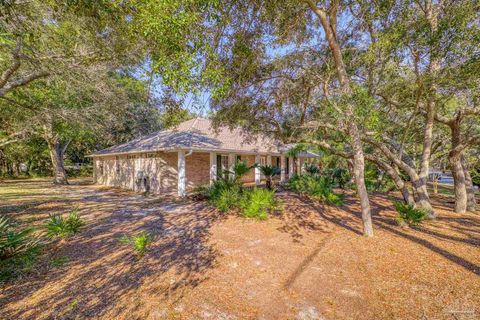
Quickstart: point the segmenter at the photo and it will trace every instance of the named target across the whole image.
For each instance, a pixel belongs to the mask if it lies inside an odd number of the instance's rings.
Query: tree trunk
[[[354,140],[352,143],[354,153],[353,164],[353,168],[358,197],[359,197],[361,205],[362,216],[363,226],[363,231],[364,235],[368,237],[373,236],[373,226],[371,216],[371,211],[367,189],[365,184],[364,175],[364,167],[365,167],[363,150],[359,135],[357,130],[356,135],[354,132]]]
[[[455,213],[465,213],[467,209],[467,193],[464,169],[461,162],[461,156],[456,153],[450,152],[448,158],[453,178],[454,182],[455,202]]]
[[[47,143],[52,163],[53,175],[54,178],[53,183],[63,185],[68,184],[66,171],[64,165],[64,154],[69,143],[69,140],[63,146],[58,136],[54,134],[51,128],[51,125],[44,125],[44,138]]]
[[[467,211],[474,212],[476,211],[476,207],[475,190],[474,188],[472,179],[470,174],[469,169],[463,158],[462,159],[462,164],[464,172],[465,177],[465,181],[467,197]]]
[[[426,179],[419,179],[411,182],[414,188],[414,192],[415,202],[417,207],[423,209],[427,212],[427,218],[430,219],[435,219],[436,215],[431,205],[427,187]]]
[[[54,178],[53,183],[63,185],[68,184],[66,172],[65,170],[63,157],[64,155],[63,148],[59,140],[54,142],[48,142],[49,151],[52,162],[53,174]]]
[[[368,195],[364,179],[364,156],[360,130],[355,122],[353,105],[348,104],[345,114],[348,125],[348,131],[352,141],[351,145],[353,152],[353,162],[355,182],[357,188],[357,192],[360,199],[362,215],[364,236],[373,236],[373,229],[371,217],[371,212]],[[317,7],[315,2],[311,0],[306,0],[306,3],[319,19],[322,25],[330,49],[334,60],[337,76],[339,81],[342,94],[351,95],[353,91],[350,83],[350,79],[346,70],[345,64],[343,60],[341,47],[337,37],[337,13],[338,5],[334,2],[328,12],[321,8]]]

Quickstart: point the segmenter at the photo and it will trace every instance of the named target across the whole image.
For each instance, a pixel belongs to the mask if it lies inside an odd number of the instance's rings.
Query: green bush
[[[305,163],[304,166],[305,172],[311,175],[318,175],[320,174],[320,170],[318,166],[314,164]]]
[[[79,217],[77,209],[73,209],[70,213],[66,219],[60,215],[51,215],[46,223],[47,235],[52,238],[56,237],[65,238],[79,232],[79,229],[85,224],[84,220]]]
[[[410,225],[417,225],[421,223],[425,219],[427,215],[426,211],[422,209],[416,208],[411,204],[407,204],[400,202],[394,202],[394,206],[398,214],[396,219],[399,224],[406,223]]]
[[[243,216],[250,218],[254,218],[258,220],[265,220],[268,216],[268,212],[275,209],[276,207],[275,195],[274,191],[269,190],[260,188],[253,188],[255,189],[248,190],[243,193],[240,202],[240,207],[242,211]]]
[[[0,283],[30,269],[36,260],[37,255],[39,254],[41,242],[39,237],[36,237],[33,233],[33,229],[29,228],[21,230],[17,230],[10,220],[5,217],[0,217]]]
[[[210,186],[201,191],[203,193],[204,197],[208,199],[209,203],[211,204],[221,211],[226,212],[235,207],[238,203],[240,196],[241,191],[240,187],[235,181],[221,179],[216,181]]]
[[[348,170],[344,168],[331,168],[324,171],[323,174],[331,179],[332,183],[342,189],[344,189],[349,182],[351,181],[351,177]]]
[[[147,248],[152,241],[153,243],[154,237],[146,231],[142,231],[133,236],[129,237],[125,235],[120,238],[119,241],[123,244],[130,246],[134,251],[138,259],[140,259],[144,254]]]
[[[239,201],[241,197],[240,190],[239,188],[235,187],[234,187],[230,189],[225,189],[221,190],[217,197],[213,198],[210,202],[214,204],[214,206],[222,212],[226,212],[235,207],[238,206]]]
[[[343,196],[333,192],[332,180],[328,177],[321,176],[321,177],[309,175],[295,175],[288,181],[288,187],[292,190],[301,194],[306,194],[316,199],[328,204],[339,205],[343,204]]]

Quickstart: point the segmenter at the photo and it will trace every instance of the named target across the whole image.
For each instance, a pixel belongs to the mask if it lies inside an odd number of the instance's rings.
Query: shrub
[[[332,181],[333,184],[338,186],[339,188],[344,189],[347,184],[351,181],[351,177],[348,170],[343,168],[333,168],[325,170],[324,175],[328,176]]]
[[[289,188],[294,191],[302,194],[306,194],[312,197],[328,204],[339,205],[343,204],[343,196],[334,193],[333,191],[332,180],[327,177],[322,176],[322,177],[307,175],[295,175],[289,180],[288,185]]]
[[[17,275],[27,271],[32,267],[40,250],[41,239],[33,234],[33,229],[29,228],[18,231],[10,220],[5,217],[0,217],[0,282],[2,282]]]
[[[233,208],[237,206],[241,196],[239,188],[235,187],[234,187],[230,189],[225,189],[221,190],[218,196],[214,198],[211,202],[222,212],[226,212]]]
[[[70,213],[66,219],[60,215],[50,215],[50,216],[46,224],[47,234],[50,237],[56,237],[65,238],[79,232],[79,229],[85,224],[84,220],[79,217],[77,209],[73,209]]]
[[[266,180],[266,187],[270,190],[272,189],[273,183],[273,177],[276,175],[280,174],[280,168],[279,168],[275,166],[267,165],[263,165],[265,166],[258,166],[259,169],[261,173],[265,176]]]
[[[131,237],[125,236],[127,235],[122,236],[119,240],[122,244],[129,245],[134,251],[137,257],[137,259],[140,259],[144,254],[148,246],[152,241],[153,243],[154,237],[146,231],[142,231]]]
[[[320,174],[320,170],[317,165],[313,164],[305,163],[304,166],[305,172],[311,175],[316,175]]]
[[[276,203],[274,195],[274,191],[269,190],[260,188],[254,188],[243,193],[240,203],[240,207],[242,211],[243,216],[250,218],[254,218],[258,220],[265,220],[268,216],[268,212],[275,209]]]
[[[406,223],[410,225],[417,225],[421,223],[425,219],[427,215],[426,211],[422,209],[416,208],[411,204],[407,204],[400,202],[394,202],[394,206],[398,214],[396,221],[400,224]]]

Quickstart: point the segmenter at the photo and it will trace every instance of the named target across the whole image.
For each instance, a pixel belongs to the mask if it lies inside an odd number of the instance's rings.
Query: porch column
[[[301,162],[301,158],[297,158],[297,170],[298,174],[303,174],[303,167]]]
[[[186,195],[186,182],[185,161],[185,151],[178,151],[178,196],[183,197]]]
[[[260,166],[260,157],[257,153],[257,155],[255,155],[255,162],[257,165],[254,169],[255,175],[255,183],[256,185],[260,185],[261,181],[261,175],[260,170],[258,167],[259,164]]]
[[[234,165],[236,161],[236,155],[234,154],[228,154],[228,164],[229,168],[228,168],[232,173],[230,174],[230,178],[234,178],[234,174],[233,171]]]
[[[210,184],[214,184],[213,183],[217,178],[217,154],[214,152],[210,152]]]
[[[285,157],[286,156],[282,155],[280,157],[280,182],[285,182]]]
[[[289,157],[289,178],[292,178],[294,173],[294,159],[293,157]]]
[[[270,155],[267,155],[266,162],[267,165],[270,166],[272,165],[272,160]]]

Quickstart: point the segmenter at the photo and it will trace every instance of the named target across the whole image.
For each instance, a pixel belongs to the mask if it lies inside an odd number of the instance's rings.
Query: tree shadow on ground
[[[477,249],[480,242],[479,232],[480,218],[473,215],[452,216],[440,214],[438,220],[433,223],[428,221],[423,225],[406,229],[400,228],[395,220],[395,215],[388,196],[378,194],[371,202],[374,227],[394,235],[404,238],[438,254],[467,270],[475,274],[480,274],[480,266],[468,260],[441,247],[441,241],[455,242],[472,246]],[[303,202],[303,210],[296,210],[295,217],[299,220],[293,227],[289,225],[289,220],[285,220],[285,225],[280,230],[291,234],[294,239],[301,237],[301,228],[313,230],[325,230],[329,228],[317,220],[321,218],[338,227],[361,236],[362,221],[360,208],[357,199],[350,195],[342,206],[337,208],[325,205],[307,198],[302,197],[296,194],[288,193],[298,203]],[[463,237],[450,234],[453,232],[462,234]],[[308,215],[303,213],[309,211]],[[317,229],[319,225],[323,227]]]
[[[210,229],[215,222],[224,217],[212,209],[207,208],[201,203],[184,202],[181,214],[177,212],[168,212],[155,207],[143,208],[136,194],[129,197],[116,195],[109,192],[95,192],[96,196],[86,201],[79,210],[84,217],[93,212],[102,218],[90,219],[82,232],[63,243],[53,245],[58,248],[50,253],[50,257],[66,256],[69,260],[63,267],[54,268],[48,267],[48,257],[37,275],[33,274],[3,289],[0,301],[0,305],[33,299],[36,303],[28,303],[26,308],[18,309],[4,309],[2,317],[10,319],[39,318],[67,318],[73,315],[88,318],[107,314],[114,318],[123,312],[136,310],[142,303],[142,297],[150,295],[161,301],[172,302],[180,298],[185,290],[195,287],[206,279],[208,270],[214,267],[218,252],[209,243]],[[117,240],[123,235],[131,235],[145,229],[156,237],[143,258],[137,261],[132,251]],[[141,285],[143,292],[136,292]]]

